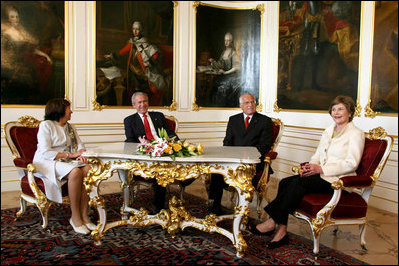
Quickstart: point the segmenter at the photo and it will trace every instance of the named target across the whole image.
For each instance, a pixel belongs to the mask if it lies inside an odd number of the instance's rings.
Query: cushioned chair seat
[[[21,183],[21,189],[23,193],[29,196],[34,197],[35,197],[30,187],[27,175],[26,175],[22,178]],[[35,178],[35,181],[40,190],[45,194],[45,190],[44,183],[42,179],[37,177],[33,177]],[[66,182],[62,187],[62,195],[63,197],[68,196],[68,187]]]
[[[334,219],[340,218],[349,219],[365,217],[367,210],[367,204],[363,198],[358,194],[353,192],[351,193],[346,193],[342,195],[340,200],[337,206],[332,213],[331,217]],[[329,202],[331,198],[331,194],[307,194],[302,200],[300,205],[297,210],[304,214],[313,218],[315,218],[318,212]]]

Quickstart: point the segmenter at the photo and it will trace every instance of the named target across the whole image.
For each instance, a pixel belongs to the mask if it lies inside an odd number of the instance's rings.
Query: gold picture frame
[[[237,109],[239,105],[238,99],[240,94],[246,92],[251,93],[255,96],[256,100],[260,100],[261,88],[260,79],[261,67],[260,60],[261,56],[262,40],[261,36],[264,7],[263,5],[257,5],[246,7],[228,7],[195,1],[193,5],[196,14],[195,23],[195,89],[192,110],[197,111],[201,109]]]
[[[1,8],[2,13],[1,68],[1,107],[35,107],[42,108],[49,99],[68,97],[68,79],[66,75],[68,45],[68,2],[64,1],[2,1]]]
[[[368,102],[365,108],[365,116],[373,118],[378,115],[391,116],[398,116],[398,56],[397,52],[398,30],[398,1],[373,1],[374,21],[373,50],[371,83],[369,93]]]
[[[326,2],[310,1],[297,2],[291,1],[279,1],[279,42],[277,99],[274,105],[274,111],[317,112],[326,111],[331,101],[338,95],[343,94],[352,97],[357,104],[358,113],[360,112],[358,83],[360,42],[360,27],[364,3],[356,1],[347,1],[343,2],[335,1]]]
[[[136,91],[143,91],[148,94],[151,108],[167,108],[171,110],[176,110],[175,89],[175,53],[174,49],[177,1],[99,1],[95,3],[96,33],[96,41],[95,56],[96,60],[95,75],[95,98],[92,102],[94,110],[101,110],[105,108],[131,108],[131,96]],[[134,28],[139,31],[138,36],[134,32]]]

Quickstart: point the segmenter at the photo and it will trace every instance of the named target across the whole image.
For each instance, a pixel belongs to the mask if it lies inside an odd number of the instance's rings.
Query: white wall
[[[72,122],[77,126],[80,135],[89,148],[107,141],[124,141],[123,119],[134,111],[130,108],[94,110],[92,102],[95,95],[95,60],[94,56],[95,40],[95,4],[89,0],[80,2],[68,2],[68,58],[67,74],[68,98],[72,100],[73,114]],[[290,170],[292,166],[310,158],[316,147],[322,131],[333,122],[327,112],[273,112],[273,105],[276,99],[278,40],[278,2],[228,2],[218,1],[211,4],[235,7],[254,7],[258,4],[264,4],[262,32],[262,42],[261,95],[260,102],[263,107],[262,113],[272,117],[279,118],[284,122],[286,130],[278,148],[279,156],[273,166],[277,179],[291,175]],[[180,138],[203,143],[206,151],[206,146],[222,145],[226,124],[230,115],[236,114],[240,110],[212,109],[192,111],[195,68],[194,62],[195,52],[195,17],[193,2],[182,1],[177,4],[176,10],[175,43],[175,99],[177,103],[177,110],[159,109],[166,114],[175,116],[180,123],[178,133]],[[371,197],[370,204],[379,208],[397,213],[398,205],[398,167],[397,150],[398,120],[397,116],[378,116],[371,118],[365,116],[364,109],[368,102],[370,90],[374,7],[372,2],[362,2],[362,17],[359,77],[359,98],[362,109],[360,117],[356,117],[354,121],[364,132],[381,125],[389,134],[394,136],[394,147],[380,179]],[[1,191],[18,190],[18,178],[2,130],[1,147]],[[44,107],[27,108],[22,106],[13,107],[1,106],[1,122],[3,127],[6,122],[17,119],[23,115],[31,115],[39,119],[43,119]]]

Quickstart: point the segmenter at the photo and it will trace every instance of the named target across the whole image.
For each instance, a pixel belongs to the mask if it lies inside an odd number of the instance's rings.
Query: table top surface
[[[260,154],[256,147],[248,146],[244,147],[240,146],[226,146],[208,147],[204,146],[204,151],[202,155],[187,157],[176,157],[175,162],[208,162],[231,163],[238,163],[255,164],[260,162]],[[156,157],[152,157],[137,153],[137,149],[138,143],[116,142],[118,143],[102,143],[88,149],[82,155],[86,157],[97,157],[103,159],[128,159],[150,161],[158,161],[173,162],[172,158],[168,156]]]

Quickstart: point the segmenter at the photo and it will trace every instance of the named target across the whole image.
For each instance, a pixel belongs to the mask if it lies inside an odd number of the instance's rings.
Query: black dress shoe
[[[257,229],[255,224],[250,224],[248,228],[251,233],[255,235],[265,236],[269,236],[273,234],[275,230],[273,230],[266,232],[262,232]]]
[[[273,249],[278,248],[289,243],[289,239],[287,233],[281,240],[277,241],[271,241],[266,244],[266,247],[269,249]]]

